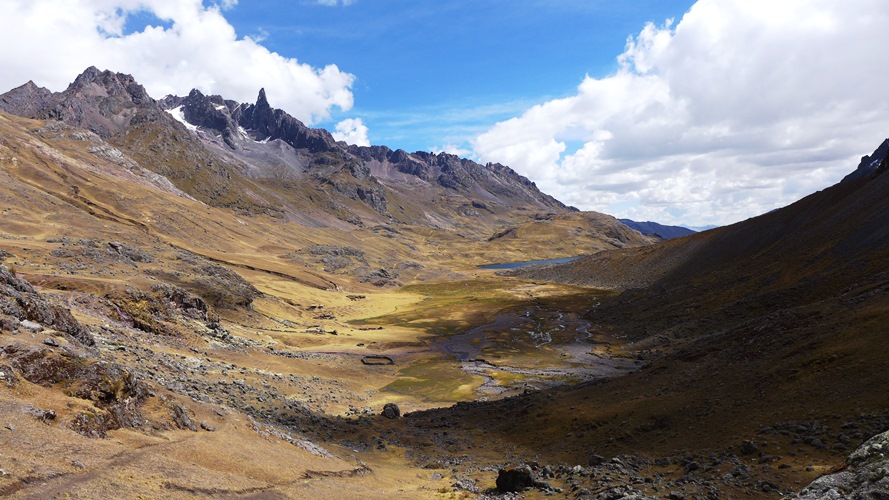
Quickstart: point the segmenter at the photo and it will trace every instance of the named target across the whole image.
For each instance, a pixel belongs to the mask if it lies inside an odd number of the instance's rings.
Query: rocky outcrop
[[[805,488],[794,498],[808,500],[838,500],[842,499],[857,500],[889,498],[889,430],[868,440],[851,454],[847,460],[847,465],[844,470],[818,478]]]
[[[399,407],[394,403],[388,403],[384,405],[382,413],[383,416],[389,419],[397,419],[401,416],[401,412]]]
[[[863,156],[859,164],[855,170],[843,178],[841,182],[845,182],[861,178],[867,177],[877,172],[886,161],[887,156],[889,156],[889,139],[886,139],[872,154]]]
[[[149,391],[128,371],[117,364],[98,360],[89,352],[72,346],[60,349],[52,347],[32,346],[21,343],[13,343],[2,348],[0,354],[14,371],[16,375],[32,383],[48,387],[62,385],[67,395],[92,402],[96,409],[78,413],[69,424],[70,428],[88,437],[105,437],[107,431],[124,427],[138,427],[145,423],[139,408]]]
[[[546,491],[553,490],[552,486],[535,478],[530,467],[526,465],[520,467],[508,469],[499,469],[496,481],[496,490],[500,493],[517,493],[534,488]]]
[[[51,327],[56,330],[67,334],[81,343],[88,346],[94,345],[94,340],[86,330],[72,315],[69,309],[54,304],[44,296],[36,291],[29,282],[14,274],[6,266],[0,266],[0,324],[5,329],[17,329],[22,322],[29,321],[42,325]]]

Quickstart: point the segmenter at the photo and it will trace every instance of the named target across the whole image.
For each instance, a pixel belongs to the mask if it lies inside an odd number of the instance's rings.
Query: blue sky
[[[355,107],[347,112],[335,112],[332,119],[318,124],[331,129],[337,120],[349,116],[359,116],[369,129],[369,142],[414,151],[450,144],[468,147],[467,140],[499,121],[519,114],[536,103],[572,94],[585,75],[604,76],[617,70],[616,56],[622,52],[628,36],[636,34],[647,21],[662,22],[668,18],[679,18],[692,5],[692,1],[510,0],[455,1],[363,0],[328,6],[311,1],[289,2],[263,0],[240,3],[225,13],[240,34],[263,37],[263,46],[316,67],[333,64],[357,77],[354,85]]]
[[[29,80],[59,92],[89,65],[131,74],[155,97],[186,94],[193,88],[242,102],[254,102],[260,86],[265,88],[270,102],[311,125],[328,128],[337,139],[356,144],[380,144],[408,150],[443,150],[479,161],[506,164],[566,204],[636,220],[689,225],[728,224],[775,209],[836,183],[889,135],[889,65],[880,64],[889,41],[889,1],[883,0],[475,0],[3,0],[0,4],[0,44],[16,49],[0,51],[0,89],[10,89]]]

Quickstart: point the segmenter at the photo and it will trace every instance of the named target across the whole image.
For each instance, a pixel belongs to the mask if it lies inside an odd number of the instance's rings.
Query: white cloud
[[[352,4],[356,0],[316,0],[316,3],[320,5],[333,7],[340,6],[348,6]]]
[[[132,74],[156,99],[170,93],[184,95],[195,87],[208,94],[217,94],[243,102],[253,102],[260,88],[265,86],[271,103],[310,124],[329,118],[332,108],[347,110],[353,106],[352,85],[355,77],[333,65],[316,68],[270,51],[250,37],[239,37],[223,15],[223,10],[236,6],[237,0],[218,0],[211,6],[204,6],[201,0],[62,0],[4,0],[0,5],[0,45],[9,48],[0,52],[0,89],[10,89],[30,79],[55,91],[62,90],[81,72],[89,66]],[[130,34],[124,34],[126,15],[145,10],[172,24],[169,28],[152,27]]]
[[[225,10],[229,10],[233,8],[238,5],[238,0],[213,0],[221,9]]]
[[[471,156],[473,152],[470,150],[454,144],[446,144],[442,146],[435,146],[429,150],[434,154],[445,153],[455,155],[460,157],[467,158]]]
[[[336,141],[344,141],[349,144],[360,146],[370,146],[368,135],[368,127],[364,125],[360,118],[350,118],[338,122],[332,135]]]
[[[505,163],[537,182],[541,189],[572,205],[638,219],[675,223],[728,223],[774,209],[835,182],[855,167],[860,156],[871,152],[889,133],[889,66],[881,63],[883,49],[889,45],[889,11],[882,0],[780,0],[699,0],[679,22],[645,26],[637,36],[629,38],[615,74],[602,78],[585,77],[573,96],[536,105],[517,117],[499,123],[473,140],[473,149],[482,160]]]

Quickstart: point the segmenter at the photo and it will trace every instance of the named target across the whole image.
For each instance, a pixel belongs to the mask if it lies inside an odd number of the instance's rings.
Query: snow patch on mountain
[[[183,110],[183,106],[178,106],[178,107],[166,110],[165,111],[170,114],[174,118],[185,126],[189,130],[193,132],[197,131],[197,126],[193,125],[186,120],[184,114]]]

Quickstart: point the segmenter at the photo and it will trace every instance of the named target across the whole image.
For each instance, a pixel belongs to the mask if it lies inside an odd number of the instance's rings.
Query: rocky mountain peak
[[[0,96],[0,109],[9,113],[22,116],[31,116],[36,115],[37,111],[47,106],[50,102],[52,98],[52,92],[45,88],[37,86],[32,80]]]
[[[94,66],[90,66],[75,78],[74,82],[69,85],[69,88],[74,87],[84,87],[90,83],[101,77],[102,73],[98,68]]]
[[[539,190],[530,181],[504,166],[479,164],[447,153],[408,152],[383,146],[361,147],[337,143],[328,131],[309,127],[283,110],[272,107],[266,89],[260,89],[253,105],[228,101],[217,95],[206,95],[199,89],[193,89],[184,97],[169,95],[155,102],[131,75],[100,70],[94,66],[88,68],[63,92],[53,94],[31,82],[0,96],[0,109],[31,118],[60,120],[70,125],[89,129],[119,146],[126,146],[130,155],[157,165],[158,173],[176,179],[209,178],[197,183],[182,181],[190,194],[217,183],[229,187],[237,175],[227,170],[228,161],[242,162],[251,177],[264,178],[268,176],[302,182],[305,178],[319,181],[347,204],[358,200],[388,218],[386,194],[398,190],[405,200],[414,200],[421,189],[423,200],[442,194],[450,200],[463,199],[461,206],[470,206],[474,201],[483,206],[519,207],[530,206],[536,209],[564,210],[569,208]],[[162,140],[166,162],[160,162],[157,150],[147,146],[146,137]],[[218,200],[223,192],[217,186],[205,188],[207,199]],[[359,220],[337,207],[336,217],[341,220]],[[406,218],[418,210],[399,206],[398,215]],[[451,220],[451,207],[442,207],[441,221]],[[233,198],[241,196],[224,191]]]
[[[167,111],[182,107],[180,119],[184,119],[188,125],[211,130],[220,135],[229,147],[237,150],[243,142],[263,142],[280,140],[296,149],[305,149],[312,153],[338,150],[338,146],[332,136],[325,129],[312,129],[282,110],[270,107],[265,88],[260,90],[255,104],[243,104],[232,101],[228,101],[217,95],[206,96],[197,89],[192,90],[187,97],[168,96],[160,101],[160,106]]]
[[[185,120],[192,125],[213,130],[223,135],[227,143],[230,143],[231,137],[236,131],[236,126],[229,115],[227,108],[218,96],[206,96],[197,89],[193,89],[182,102],[182,110]]]
[[[154,102],[143,86],[137,83],[132,75],[112,72],[107,70],[103,71],[98,70],[95,66],[91,66],[77,77],[73,83],[62,93],[86,96],[110,97],[128,100],[137,106]]]
[[[272,108],[269,102],[264,88],[259,91],[256,103],[239,109],[233,116],[239,126],[266,140],[280,139],[296,149],[307,149],[314,153],[336,150],[338,146],[330,133],[323,129],[311,129],[297,119],[280,109]]]
[[[0,96],[0,109],[21,116],[39,119],[53,119],[63,121],[70,125],[86,128],[104,137],[112,136],[124,130],[134,123],[164,119],[162,111],[144,88],[130,75],[99,70],[92,65],[78,76],[65,91],[55,94],[31,82],[27,83]]]

